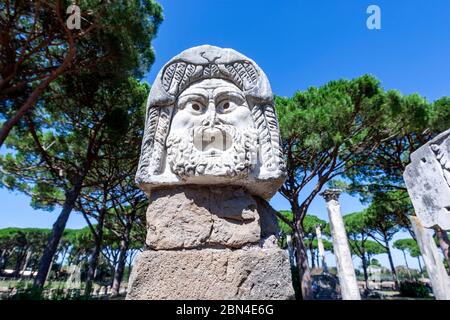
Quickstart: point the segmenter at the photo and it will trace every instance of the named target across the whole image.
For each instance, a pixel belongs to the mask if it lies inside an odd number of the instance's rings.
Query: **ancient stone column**
[[[322,242],[321,228],[320,224],[317,224],[315,229],[316,235],[318,242],[318,254],[322,265],[323,271],[324,273],[328,273],[328,269],[326,264],[325,257],[323,241]]]
[[[295,251],[292,239],[292,236],[289,234],[286,235],[286,240],[288,248],[288,251],[290,262],[291,265],[296,267],[297,265],[296,259],[295,256]]]
[[[274,108],[273,97],[267,77],[255,62],[234,50],[205,45],[189,49],[172,58],[161,70],[152,86],[148,100],[146,122],[136,182],[148,195],[150,202],[147,212],[147,228],[146,250],[137,257],[129,282],[127,299],[290,299],[294,298],[288,253],[277,246],[277,225],[274,211],[267,202],[275,193],[285,180],[285,167],[282,155],[277,117]]]
[[[361,299],[351,255],[350,247],[349,247],[347,235],[342,217],[338,200],[341,191],[336,189],[328,189],[321,193],[321,194],[326,200],[333,243],[333,248],[336,260],[337,271],[340,284],[342,299],[345,300],[359,300]]]
[[[442,259],[438,252],[437,247],[432,236],[424,227],[418,217],[414,216],[409,217],[419,247],[432,285],[432,289],[436,300],[450,300],[450,282],[449,277],[442,262]]]

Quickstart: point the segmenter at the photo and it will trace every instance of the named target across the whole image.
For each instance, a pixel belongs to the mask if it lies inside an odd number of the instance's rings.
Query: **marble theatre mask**
[[[285,168],[282,152],[277,118],[274,107],[273,97],[267,77],[256,63],[234,50],[205,45],[189,49],[171,59],[160,71],[153,85],[148,99],[145,129],[136,181],[144,191],[149,192],[154,188],[165,186],[188,184],[217,185],[221,184],[243,186],[256,195],[267,199],[271,197],[285,180]]]

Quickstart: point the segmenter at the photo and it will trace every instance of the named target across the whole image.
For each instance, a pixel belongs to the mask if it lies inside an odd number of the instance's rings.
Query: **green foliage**
[[[370,264],[369,265],[375,266],[382,267],[382,266],[378,259],[373,258],[373,259],[370,260]]]
[[[310,88],[304,92],[297,92],[292,99],[277,97],[276,101],[282,135],[285,140],[291,140],[299,134],[299,139],[295,141],[297,152],[310,150],[317,153],[343,143],[348,147],[366,138],[368,132],[355,132],[354,136],[348,137],[356,127],[381,115],[380,109],[384,109],[383,100],[379,95],[381,91],[378,80],[367,75],[353,80],[342,80],[332,81],[319,88]],[[355,112],[366,111],[358,114],[361,118],[355,119]]]
[[[369,217],[367,210],[362,210],[364,211],[348,214],[343,217],[345,226],[349,239],[349,243],[352,255],[358,256],[362,261],[363,268],[367,267],[372,256],[380,254],[387,253],[386,248],[378,242],[369,240],[368,239],[372,231],[368,221]]]
[[[276,106],[283,143],[284,153],[287,157],[287,168],[288,178],[280,191],[297,209],[295,221],[303,219],[312,200],[320,191],[323,185],[330,181],[335,177],[354,167],[358,163],[364,162],[371,152],[380,142],[384,138],[390,134],[391,127],[390,116],[392,112],[389,97],[382,89],[378,80],[371,76],[365,75],[356,79],[332,81],[319,88],[310,88],[303,92],[297,92],[292,98],[280,97],[275,97]],[[304,199],[298,198],[302,190],[311,183],[314,185],[311,192],[306,193]]]
[[[412,206],[409,199],[405,193],[400,191],[391,191],[386,193],[377,192],[374,196],[373,201],[367,209],[367,213],[366,222],[369,229],[370,236],[375,240],[381,242],[390,241],[395,234],[402,229],[409,227],[409,222],[406,216],[412,212]]]
[[[284,234],[291,234],[293,230],[292,229],[292,228],[281,219],[277,217],[278,224],[281,232]],[[281,210],[278,212],[288,220],[291,221],[293,221],[293,216],[292,211],[288,210]]]
[[[38,260],[46,245],[50,233],[50,229],[28,228],[5,228],[0,230],[0,251],[3,252],[3,261],[0,261],[0,271],[3,269],[10,268],[14,269],[21,266],[25,262],[25,258],[28,252],[28,251],[32,254],[29,256],[28,267],[32,268],[36,266]]]
[[[35,287],[30,285],[26,286],[21,286],[20,283],[16,286],[16,293],[7,298],[9,299],[7,300],[43,300],[43,293],[44,289]]]
[[[354,194],[359,194],[364,201],[370,201],[376,194],[394,191],[404,198],[408,198],[405,185],[402,176],[406,166],[410,161],[410,154],[441,132],[450,128],[450,97],[444,97],[437,100],[433,103],[429,103],[426,99],[416,94],[404,96],[397,92],[393,91],[388,93],[391,107],[390,118],[390,135],[384,139],[365,161],[358,163],[353,167],[345,172],[345,177],[351,181],[346,190]],[[403,210],[400,214],[407,214]]]
[[[369,230],[367,226],[367,213],[365,209],[364,211],[351,213],[343,216],[344,224],[349,238],[356,240],[357,239],[366,240]]]
[[[318,241],[316,235],[316,226],[320,225],[322,229],[322,235],[326,237],[330,236],[328,223],[314,215],[307,215],[303,221],[304,239],[304,245],[312,251],[317,252],[318,248]],[[278,218],[278,223],[280,228],[281,234],[279,241],[279,246],[285,249],[287,248],[286,235],[293,235],[294,233],[293,229],[280,218]],[[324,238],[322,238],[323,247],[325,251],[332,251],[333,247],[331,242]],[[290,221],[292,221],[293,217],[292,211],[288,210],[282,210],[278,212],[283,216]]]
[[[386,248],[375,241],[367,240],[365,244],[365,248],[367,253],[370,256],[374,255],[383,254],[387,253],[387,252]]]
[[[327,231],[327,227],[328,223],[325,221],[312,214],[307,214],[309,215],[306,215],[303,221],[303,230],[305,234],[308,238],[315,238],[316,236],[316,225],[320,225],[322,229],[322,233],[326,235],[330,235],[329,231],[328,233]]]
[[[322,231],[325,235],[329,235],[328,223],[314,215],[308,214],[303,221],[303,229],[305,236],[315,238],[315,230],[317,225],[321,225]],[[291,234],[293,231],[290,225],[286,224],[282,219],[278,218],[278,224],[282,233],[287,234]],[[288,210],[280,210],[279,213],[283,216],[289,221],[293,221],[294,217],[292,211]]]
[[[404,297],[421,298],[425,298],[429,297],[429,289],[422,283],[414,281],[401,281],[399,287],[400,295]]]
[[[355,240],[349,240],[349,242],[351,249],[352,254],[356,255],[361,258],[361,251],[355,248],[364,248],[363,253],[369,256],[370,256],[387,253],[387,249],[375,241],[367,240],[362,243],[361,241]]]
[[[306,239],[304,243],[305,243],[305,246],[310,247],[317,250],[318,248],[318,239],[311,240],[307,239]],[[329,251],[332,252],[333,250],[333,246],[332,242],[325,239],[322,239],[322,243],[325,251]]]
[[[63,301],[72,300],[90,300],[90,297],[86,296],[82,294],[80,289],[72,289],[56,288],[52,289],[48,288],[41,288],[31,285],[24,285],[26,286],[17,285],[15,293],[7,298],[9,300],[65,300]]]
[[[438,133],[444,131],[448,129],[450,125],[450,97],[442,97],[434,102],[432,106],[432,113],[430,121],[430,129],[434,132]]]
[[[50,210],[54,209],[56,205],[62,205],[66,198],[66,193],[78,180],[87,166],[87,161],[108,161],[107,155],[111,156],[111,146],[118,146],[117,141],[129,134],[135,139],[130,145],[138,148],[143,126],[143,106],[150,87],[131,78],[118,84],[96,82],[93,78],[81,83],[69,78],[65,78],[55,90],[59,91],[65,98],[61,100],[55,99],[53,95],[46,96],[45,108],[40,109],[39,118],[35,116],[34,128],[40,145],[36,145],[36,138],[28,131],[8,137],[7,145],[13,151],[0,156],[0,164],[3,169],[0,175],[0,184],[9,189],[23,192],[31,197],[33,207]],[[122,153],[131,152],[138,153],[134,149],[121,151]],[[94,146],[98,149],[95,155]],[[96,76],[92,73],[88,78]],[[41,152],[44,145],[45,153]],[[68,92],[73,92],[67,96]]]
[[[408,252],[411,256],[412,257],[416,257],[421,255],[420,250],[417,243],[414,239],[410,238],[407,238],[403,239],[399,239],[395,241],[394,240],[393,247],[399,250]]]
[[[54,72],[62,76],[70,74],[82,82],[84,73],[94,73],[118,82],[129,77],[142,77],[154,61],[155,55],[151,44],[163,19],[162,8],[155,0],[125,0],[111,1],[85,0],[77,2],[82,16],[81,30],[68,30],[65,26],[66,15],[65,10],[72,2],[68,0],[55,2],[17,0],[8,5],[0,3],[0,10],[9,17],[8,23],[1,23],[2,35],[8,45],[0,47],[2,78],[0,89],[0,119],[10,119],[31,95],[39,93],[31,105],[37,103],[42,94],[51,88],[57,80],[52,77]],[[36,90],[40,86],[44,86],[42,91]]]
[[[275,97],[275,105],[279,120],[282,141],[283,153],[286,157],[287,178],[279,192],[289,201],[293,214],[292,227],[296,237],[300,238],[303,231],[303,221],[313,200],[327,184],[348,172],[371,161],[372,154],[381,144],[398,130],[398,123],[393,123],[394,115],[398,110],[399,93],[384,91],[377,79],[369,75],[364,75],[355,79],[331,81],[318,88],[310,88],[301,92],[296,92],[292,98],[282,97]],[[302,267],[301,274],[308,274],[307,264],[303,262],[307,255],[303,246],[297,248],[298,265]],[[304,288],[311,285],[307,277],[301,280]]]
[[[321,226],[322,234],[325,236],[330,236],[329,227],[327,222],[323,220],[312,214],[308,214],[303,221],[304,240],[306,244],[309,248],[310,244],[316,249],[317,249],[316,228],[317,224]],[[284,241],[285,241],[284,237],[288,234],[293,234],[293,229],[281,219],[278,217],[278,225],[279,225],[282,237],[281,242],[282,247],[285,247]],[[288,220],[291,221],[293,220],[293,215],[292,211],[288,210],[281,210],[278,212]],[[332,244],[324,239],[323,240],[325,250],[332,250]]]

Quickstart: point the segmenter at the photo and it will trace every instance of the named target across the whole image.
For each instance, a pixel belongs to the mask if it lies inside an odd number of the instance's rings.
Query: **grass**
[[[8,288],[23,287],[30,286],[33,284],[33,280],[0,280],[0,288]],[[47,281],[45,287],[46,289],[50,289],[61,288],[65,287],[65,281]]]

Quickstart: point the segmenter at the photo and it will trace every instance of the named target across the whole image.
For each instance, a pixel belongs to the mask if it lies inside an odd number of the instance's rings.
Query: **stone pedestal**
[[[129,283],[128,299],[294,299],[288,253],[277,246],[276,241],[277,226],[273,210],[267,202],[251,195],[242,187],[222,186],[207,187],[194,185],[154,190],[151,195],[147,216],[148,233],[146,242],[147,250],[139,255],[133,268]]]
[[[284,251],[276,247],[268,248],[252,247],[254,248],[232,250],[228,249],[215,249],[172,251],[167,250],[145,251],[137,258],[130,280],[130,290],[127,299],[227,299],[293,299],[293,293],[288,258]]]

